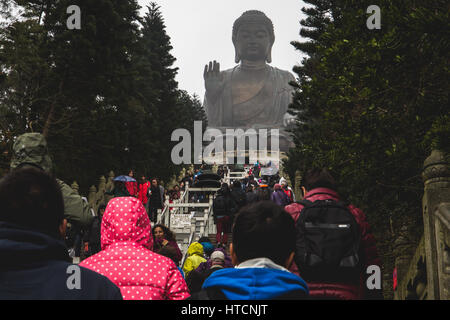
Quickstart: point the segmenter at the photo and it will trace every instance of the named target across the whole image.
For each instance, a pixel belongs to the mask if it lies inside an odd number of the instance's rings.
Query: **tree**
[[[444,1],[396,1],[386,0],[376,3],[381,9],[382,25],[381,30],[368,30],[366,26],[367,15],[365,10],[371,3],[364,1],[337,1],[307,0],[312,7],[302,10],[309,16],[301,22],[303,28],[300,34],[311,39],[307,42],[293,42],[295,48],[308,54],[302,65],[294,69],[298,76],[292,110],[298,112],[298,119],[302,123],[294,130],[296,147],[289,161],[297,161],[300,169],[316,166],[330,167],[340,182],[340,192],[347,198],[365,210],[378,238],[387,276],[392,273],[392,239],[400,227],[407,221],[412,228],[420,229],[422,224],[421,201],[423,186],[420,175],[424,159],[430,154],[431,147],[448,148],[448,47],[448,11]],[[388,286],[387,297],[392,294]]]
[[[155,3],[149,3],[148,11],[143,19],[141,34],[141,43],[142,49],[139,55],[139,60],[142,65],[147,65],[153,79],[153,83],[148,83],[146,78],[143,87],[150,86],[154,88],[156,96],[151,100],[147,95],[144,101],[152,101],[151,118],[148,122],[148,130],[152,132],[152,137],[158,144],[152,148],[153,152],[151,156],[152,164],[149,172],[167,181],[172,176],[178,174],[180,167],[173,165],[171,158],[171,151],[176,143],[171,141],[172,132],[178,128],[184,128],[193,132],[194,120],[205,120],[205,115],[198,97],[192,97],[186,92],[178,88],[178,84],[175,79],[178,69],[172,66],[176,60],[171,53],[172,47],[170,43],[170,39],[165,30],[165,24],[159,6]]]

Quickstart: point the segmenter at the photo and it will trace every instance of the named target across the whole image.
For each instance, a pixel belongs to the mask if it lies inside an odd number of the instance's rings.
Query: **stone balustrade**
[[[422,176],[424,183],[423,208],[424,234],[405,272],[400,272],[398,285],[395,295],[395,299],[450,300],[450,170],[448,161],[446,157],[442,152],[434,150],[430,156],[425,160]],[[399,270],[403,270],[400,266]]]

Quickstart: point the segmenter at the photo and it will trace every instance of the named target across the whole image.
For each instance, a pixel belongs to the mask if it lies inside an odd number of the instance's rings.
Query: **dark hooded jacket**
[[[36,299],[43,300],[122,300],[122,296],[118,287],[105,277],[88,269],[72,264],[63,242],[48,235],[3,222],[0,222],[0,300],[32,300]],[[79,288],[76,281],[77,272],[79,272]]]

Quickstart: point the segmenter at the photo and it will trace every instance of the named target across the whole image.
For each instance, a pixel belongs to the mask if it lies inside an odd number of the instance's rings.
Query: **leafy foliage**
[[[0,2],[1,12],[7,17],[21,8],[22,14],[20,19],[13,16],[0,32],[0,113],[1,159],[0,166],[5,172],[9,163],[11,147],[15,138],[25,132],[41,132],[47,137],[57,176],[69,182],[77,180],[83,192],[111,169],[117,173],[126,174],[131,167],[140,174],[158,177],[166,181],[179,170],[170,161],[170,133],[178,127],[189,128],[193,126],[193,121],[205,119],[198,107],[198,100],[179,89],[175,77],[178,69],[172,66],[176,59],[171,55],[170,37],[165,32],[164,20],[156,4],[150,4],[146,17],[138,17],[139,7],[136,0],[105,0],[47,1],[43,0],[25,1],[18,0],[13,2]],[[69,30],[65,24],[69,16],[66,11],[70,5],[78,5],[81,9],[81,30]]]
[[[424,159],[430,154],[431,148],[441,148],[448,152],[449,144],[448,61],[449,57],[449,14],[447,1],[401,1],[383,0],[376,3],[381,9],[381,30],[369,30],[366,25],[368,1],[347,1],[306,0],[311,6],[302,9],[308,18],[301,21],[302,26],[301,35],[309,38],[307,42],[293,42],[294,47],[308,55],[301,65],[294,68],[298,76],[295,86],[296,92],[291,109],[296,112],[301,123],[294,131],[296,148],[291,150],[286,165],[292,167],[295,162],[301,171],[313,166],[327,167],[331,169],[340,183],[340,193],[365,211],[379,241],[379,247],[384,259],[385,275],[389,278],[392,273],[393,255],[392,240],[400,226],[406,223],[421,225],[421,200],[423,185],[420,175]],[[387,298],[391,295],[387,287]]]

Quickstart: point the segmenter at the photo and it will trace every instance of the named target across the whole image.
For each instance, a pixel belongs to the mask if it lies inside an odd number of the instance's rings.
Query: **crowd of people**
[[[213,202],[214,219],[217,226],[216,245],[207,236],[190,244],[185,261],[176,241],[176,234],[164,225],[154,223],[154,214],[164,203],[163,198],[166,192],[155,178],[148,183],[143,176],[139,184],[117,184],[111,193],[114,197],[94,215],[86,202],[63,182],[54,177],[45,139],[40,134],[26,134],[18,138],[13,148],[14,153],[10,173],[0,180],[0,200],[3,205],[0,215],[0,299],[57,299],[202,300],[343,299],[382,299],[382,290],[366,286],[367,267],[380,264],[373,235],[362,211],[340,198],[336,182],[328,169],[310,168],[303,176],[302,186],[304,193],[302,201],[297,201],[286,180],[278,177],[269,181],[251,172],[241,181],[236,180],[230,185],[223,183]],[[88,243],[89,256],[76,266],[72,263],[67,244],[67,229],[68,223],[90,231],[85,234],[84,243]],[[201,173],[201,169],[192,176],[186,175],[180,183],[179,192],[185,182],[194,182]],[[231,231],[232,241],[228,244],[228,235]]]

